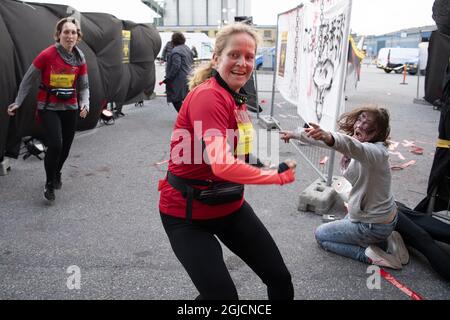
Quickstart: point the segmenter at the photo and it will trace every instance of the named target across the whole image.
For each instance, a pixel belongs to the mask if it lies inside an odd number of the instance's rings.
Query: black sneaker
[[[56,175],[54,181],[54,189],[58,190],[61,189],[62,185],[61,177],[61,173],[56,173]]]
[[[47,183],[44,188],[44,199],[48,200],[49,201],[55,201],[55,194],[53,185]]]

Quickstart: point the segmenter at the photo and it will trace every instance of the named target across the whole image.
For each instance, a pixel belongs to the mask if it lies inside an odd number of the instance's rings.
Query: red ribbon
[[[380,268],[380,272],[381,276],[389,282],[407,295],[413,300],[424,300],[424,298],[419,295],[409,288],[408,287],[401,283],[390,274],[386,271],[384,269]]]

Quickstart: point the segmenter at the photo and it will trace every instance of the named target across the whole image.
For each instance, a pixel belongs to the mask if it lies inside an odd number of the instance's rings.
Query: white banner
[[[277,59],[276,82],[278,89],[284,98],[292,104],[297,105],[299,98],[299,92],[300,62],[299,60],[302,40],[303,16],[304,11],[302,5],[283,14],[279,15],[278,24],[278,38],[277,49],[278,55]]]
[[[298,114],[306,121],[318,123],[326,130],[335,130],[336,118],[340,113],[343,106],[345,73],[347,65],[348,38],[351,8],[351,0],[320,0],[313,3],[305,3],[299,12],[300,22],[297,18],[297,10],[295,9],[279,16],[278,25],[279,30],[278,45],[277,85],[280,92],[286,100],[297,105]],[[286,45],[286,58],[282,57],[284,41]],[[285,69],[280,68],[283,64],[285,58]],[[298,53],[295,60],[293,56],[294,52]],[[296,34],[296,30],[300,30],[300,34]],[[287,37],[282,36],[287,33]]]

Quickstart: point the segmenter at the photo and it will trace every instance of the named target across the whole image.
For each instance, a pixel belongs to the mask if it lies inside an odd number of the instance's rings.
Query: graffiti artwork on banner
[[[331,89],[334,80],[336,76],[337,66],[342,65],[342,49],[345,41],[344,34],[346,19],[345,14],[341,14],[328,21],[322,17],[319,21],[320,24],[305,30],[306,37],[303,49],[305,53],[312,55],[314,67],[310,85],[313,84],[315,93],[315,111],[318,123],[322,118],[324,102],[325,97]],[[308,90],[310,95],[311,90]]]
[[[306,122],[318,122],[325,130],[334,130],[337,114],[339,114],[342,103],[344,75],[347,64],[346,57],[348,25],[350,21],[351,0],[329,1],[323,0],[306,6],[304,18],[304,24],[300,57],[300,66],[301,70],[299,82],[300,86],[299,91],[298,112]]]

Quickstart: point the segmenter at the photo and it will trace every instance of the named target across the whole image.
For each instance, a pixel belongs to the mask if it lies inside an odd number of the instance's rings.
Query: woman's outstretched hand
[[[305,129],[306,134],[307,132],[307,136],[316,140],[320,140],[322,141],[329,146],[333,146],[335,141],[331,133],[324,130],[317,124],[309,122],[310,127]]]
[[[290,139],[295,138],[295,134],[291,131],[281,131],[279,132],[280,136],[280,139],[284,141],[285,143],[289,143]]]

